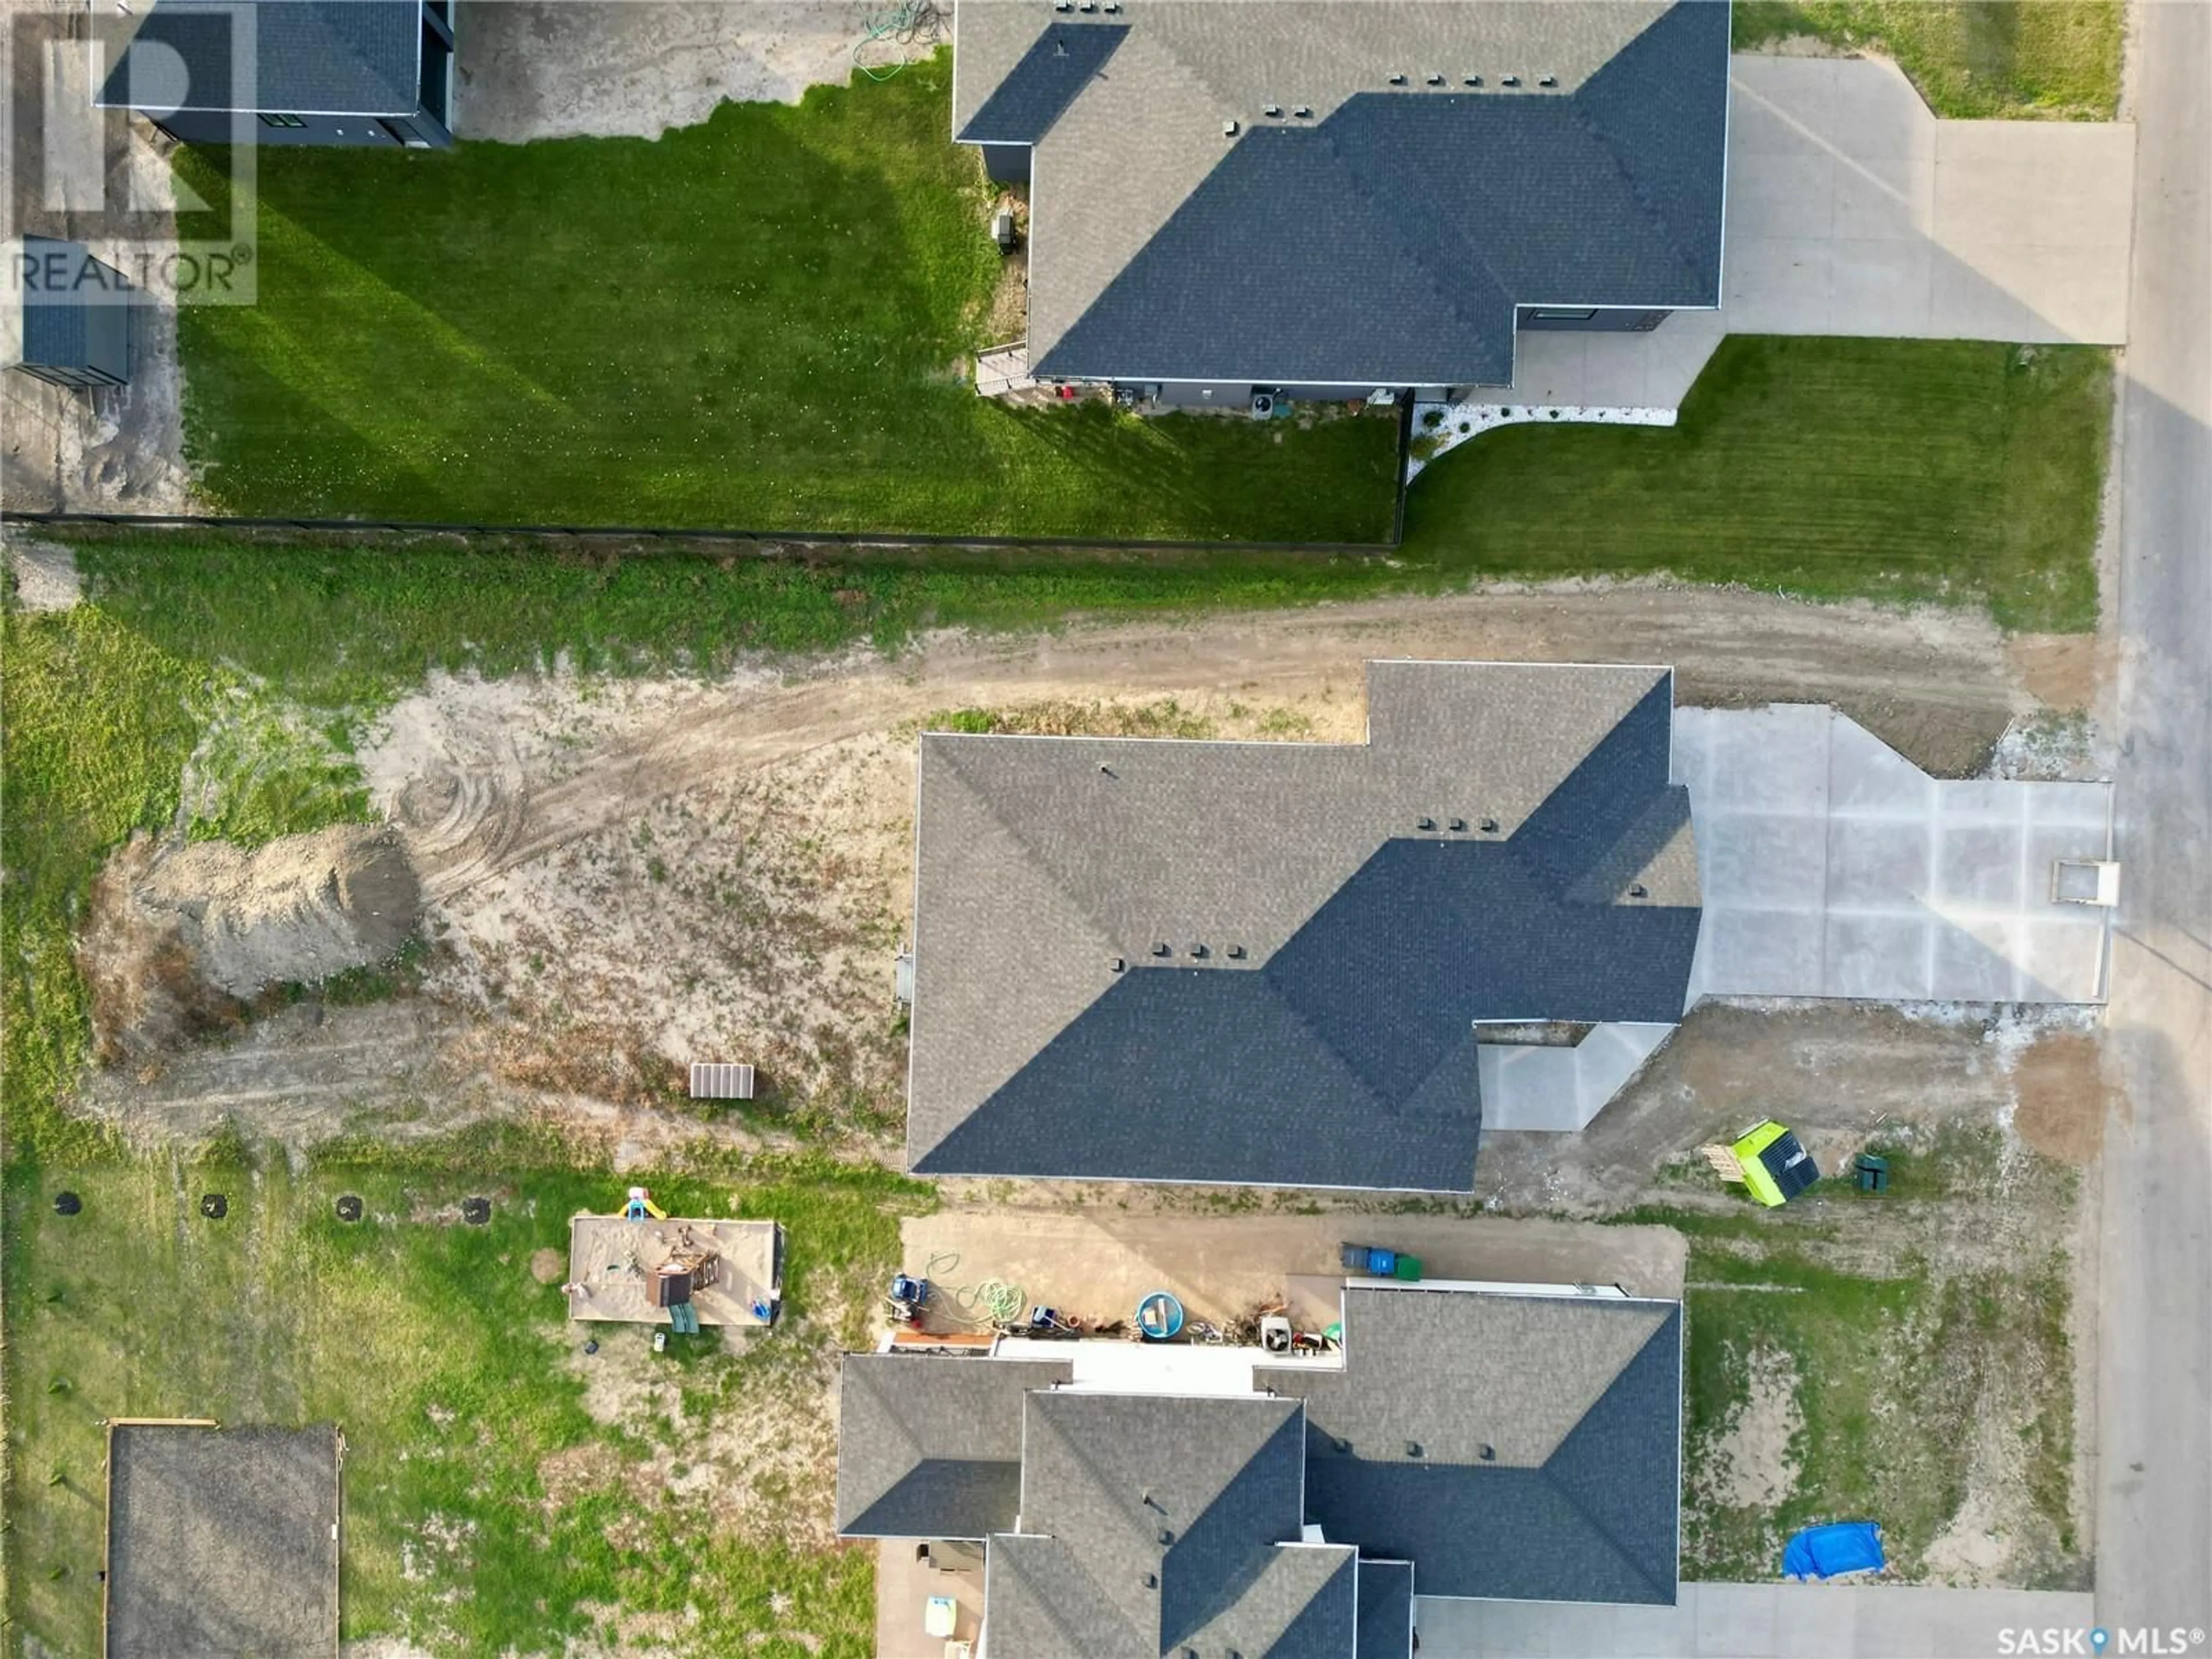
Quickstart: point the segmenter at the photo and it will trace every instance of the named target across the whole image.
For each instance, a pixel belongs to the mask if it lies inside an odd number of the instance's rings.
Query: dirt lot
[[[908,920],[914,730],[934,712],[997,709],[1024,729],[1100,729],[1326,741],[1358,740],[1364,729],[1361,662],[1373,656],[1679,661],[1681,700],[1711,704],[1832,699],[1934,772],[1971,773],[2030,699],[1987,621],[1966,612],[1808,606],[1758,595],[1629,586],[1544,587],[1003,638],[939,637],[891,659],[866,653],[719,680],[440,679],[390,710],[363,738],[360,758],[374,801],[399,828],[422,882],[429,959],[422,996],[386,1006],[292,1009],[222,1048],[194,1050],[163,1069],[94,1079],[88,1102],[152,1136],[203,1132],[226,1114],[303,1146],[377,1118],[392,1134],[419,1134],[491,1112],[538,1111],[568,1116],[632,1164],[700,1128],[690,1115],[659,1111],[690,1059],[750,1060],[763,1076],[758,1109],[714,1131],[738,1139],[835,1128],[888,1147],[899,1127],[904,1041],[890,968]],[[1802,1018],[1837,1035],[1837,1076],[1905,1082],[1878,1017],[1832,1010]],[[1507,1148],[1489,1166],[1533,1178]]]
[[[574,136],[658,137],[669,128],[702,122],[723,100],[796,102],[809,85],[847,82],[872,14],[890,9],[862,0],[555,0],[550,3],[503,3],[466,9],[458,33],[457,131],[461,139],[510,142]],[[901,45],[887,40],[862,48],[862,61],[878,68],[897,61]],[[907,49],[926,51],[935,31],[925,29]]]

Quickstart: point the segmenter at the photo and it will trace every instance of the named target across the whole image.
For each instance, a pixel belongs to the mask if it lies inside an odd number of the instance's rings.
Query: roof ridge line
[[[1678,1598],[1679,1585],[1670,1588],[1659,1583],[1629,1553],[1613,1533],[1551,1474],[1551,1465],[1560,1447],[1579,1430],[1589,1413],[1586,1413],[1563,1437],[1537,1472],[1539,1476],[1642,1583],[1666,1596],[1668,1606]],[[1591,1408],[1601,1403],[1620,1376],[1638,1361],[1669,1324],[1669,1319],[1662,1317],[1614,1375]],[[1679,1547],[1680,1517],[1676,1522]]]
[[[956,745],[944,750],[954,777],[982,809],[988,818],[1024,854],[1036,873],[1066,902],[1089,922],[1103,942],[1110,945],[1115,937],[1112,927],[1069,888],[1043,854],[1038,845],[1000,814],[993,794],[981,787],[951,758]],[[959,736],[974,734],[934,733],[924,735]]]
[[[1040,1420],[1072,1455],[1094,1485],[1110,1498],[1113,1484],[1079,1438],[1045,1419]],[[1105,1605],[1118,1607],[1118,1602],[1093,1574],[1080,1553],[1073,1549],[1065,1539],[1051,1534],[1068,1553],[1073,1564],[1082,1571]],[[1150,1634],[1150,1646],[1158,1650],[1160,1617],[1157,1611],[1160,1603],[1155,1602],[1154,1630]],[[1142,1543],[1150,1541],[1150,1528],[1137,1535],[1134,1528],[1124,1528]],[[1055,1616],[1054,1624],[1072,1638],[1080,1638],[1082,1632],[1066,1631]],[[1146,1634],[1131,1625],[1132,1631],[1142,1639]],[[1159,1569],[1164,1572],[1166,1557],[1163,1555]]]
[[[1700,276],[1697,267],[1676,238],[1671,220],[1650,202],[1638,176],[1627,165],[1613,137],[1591,117],[1581,101],[1580,88],[1569,100],[1569,118],[1600,147],[1613,167],[1626,197],[1656,233],[1683,273],[1694,281]]]

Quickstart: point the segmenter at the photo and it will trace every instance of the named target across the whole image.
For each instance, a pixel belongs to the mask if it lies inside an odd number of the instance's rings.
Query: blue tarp
[[[1824,1579],[1850,1573],[1881,1571],[1886,1563],[1877,1524],[1870,1522],[1841,1522],[1805,1528],[1789,1540],[1783,1554],[1782,1571],[1786,1577]]]

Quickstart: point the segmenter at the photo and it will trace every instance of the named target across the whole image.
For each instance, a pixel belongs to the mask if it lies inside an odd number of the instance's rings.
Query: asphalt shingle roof
[[[1685,791],[1668,782],[1672,686],[1667,670],[1522,665],[1379,664],[1370,665],[1370,743],[1338,745],[926,736],[922,744],[908,1154],[918,1171],[1458,1190],[1471,1188],[1480,1119],[1475,1021],[1675,1022],[1682,1012],[1700,914]]]
[[[1109,21],[1064,22],[1032,0],[969,0],[958,15],[955,131],[964,139],[1034,141],[1030,353],[1040,374],[1087,377],[1436,384],[1505,383],[1511,376],[1516,306],[1709,307],[1718,303],[1727,100],[1728,6],[1720,0],[1537,5],[1490,0],[1248,0],[1210,5],[1132,0]]]
[[[1359,1563],[1358,1583],[1357,1659],[1411,1659],[1412,1619],[1416,1572],[1411,1563],[1364,1559]]]
[[[996,1659],[1059,1659],[1075,1651],[1100,1659],[1237,1652],[1252,1659],[1347,1659],[1353,1650],[1355,1553],[1349,1547],[1301,1545],[1304,1414],[1296,1401],[1096,1394],[1077,1391],[1029,1396],[1022,1489],[1022,1534],[994,1535],[989,1543],[985,1596]]]
[[[1345,1369],[1260,1367],[1255,1380],[1306,1401],[1308,1431],[1307,1511],[1332,1538],[1355,1540],[1367,1553],[1413,1561],[1423,1595],[1672,1604],[1676,1594],[1681,1382],[1680,1308],[1672,1303],[1353,1288],[1345,1291]]]
[[[104,106],[405,116],[418,108],[421,0],[156,0],[134,23],[129,45],[115,54],[98,100]],[[251,30],[253,84],[237,85],[234,70],[245,30]],[[175,59],[181,59],[188,77],[181,106],[169,104]],[[145,43],[167,49],[150,58],[137,50]]]
[[[981,1539],[1013,1524],[1020,1495],[1024,1398],[1026,1393],[1070,1381],[1073,1368],[1064,1362],[998,1361],[892,1353],[846,1355],[841,1370],[836,1518],[839,1531],[848,1535]]]

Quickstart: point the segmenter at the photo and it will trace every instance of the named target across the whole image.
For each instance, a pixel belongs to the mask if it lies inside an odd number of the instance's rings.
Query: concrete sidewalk
[[[1757,1584],[1685,1583],[1673,1608],[1416,1599],[1421,1659],[1670,1659],[1674,1655],[1712,1659],[1970,1659],[1999,1654],[2002,1632],[2024,1629],[2087,1632],[2094,1624],[2092,1595],[2072,1593],[1778,1583]]]

